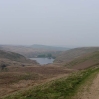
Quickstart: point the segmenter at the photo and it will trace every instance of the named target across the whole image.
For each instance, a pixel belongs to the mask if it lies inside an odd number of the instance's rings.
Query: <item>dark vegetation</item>
[[[1,67],[1,71],[7,70],[7,64],[1,64],[0,67]]]
[[[41,58],[54,58],[55,60],[55,56],[54,56],[50,53],[46,54],[41,54],[36,57]]]

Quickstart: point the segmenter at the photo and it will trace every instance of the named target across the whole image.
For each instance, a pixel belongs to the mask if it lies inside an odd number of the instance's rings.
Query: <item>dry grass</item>
[[[99,51],[99,47],[84,47],[80,48],[76,48],[66,51],[62,52],[55,60],[55,62],[59,63],[63,63],[63,64],[71,61],[82,56],[87,54],[90,53],[97,51]]]
[[[95,52],[85,55],[81,57],[77,58],[74,60],[65,64],[66,67],[74,69],[86,69],[86,68],[94,66],[99,65],[99,51],[95,51]]]
[[[68,70],[64,67],[58,67],[60,66],[54,67],[56,66],[52,67],[54,66],[29,66],[25,67],[19,66],[8,66],[6,72],[5,70],[1,70],[0,73],[0,97],[4,96],[17,91],[20,90],[24,89],[25,87],[25,89],[29,87],[34,86],[38,84],[40,84],[47,81],[54,79],[56,77],[58,77],[62,75],[64,76],[64,75],[72,72],[72,70]]]

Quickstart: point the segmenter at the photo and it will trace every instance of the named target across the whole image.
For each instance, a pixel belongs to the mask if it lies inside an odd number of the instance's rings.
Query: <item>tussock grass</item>
[[[99,68],[97,67],[93,67],[95,68],[91,68],[75,73],[71,74],[68,78],[64,77],[66,78],[62,78],[51,82],[43,85],[40,85],[30,90],[23,92],[15,94],[16,95],[9,96],[3,99],[72,99],[72,97],[76,95],[77,92],[81,85],[85,83],[93,74],[97,72],[97,73],[99,72]]]

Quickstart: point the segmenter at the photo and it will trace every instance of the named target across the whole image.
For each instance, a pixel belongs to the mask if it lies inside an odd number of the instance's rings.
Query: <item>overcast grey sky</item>
[[[51,45],[56,45],[63,46],[61,45],[70,46],[99,46],[99,0],[0,0],[0,44],[9,44],[28,45],[36,44]]]

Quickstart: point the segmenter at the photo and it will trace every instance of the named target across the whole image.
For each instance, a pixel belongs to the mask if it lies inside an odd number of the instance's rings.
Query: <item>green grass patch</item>
[[[88,79],[89,78],[95,73],[97,72],[97,73],[99,72],[99,68],[91,68],[75,73],[71,74],[67,79],[66,77],[64,78],[59,79],[46,84],[38,86],[30,90],[23,92],[10,96],[9,96],[3,99],[72,99],[73,95],[74,97],[75,95],[82,84],[84,84]]]

